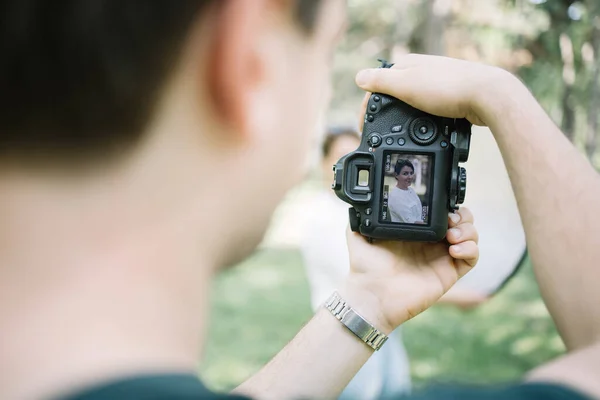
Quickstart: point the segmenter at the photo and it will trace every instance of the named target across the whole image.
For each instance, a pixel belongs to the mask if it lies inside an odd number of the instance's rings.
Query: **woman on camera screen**
[[[415,169],[413,164],[407,159],[398,159],[395,165],[394,172],[395,178],[397,182],[395,187],[389,192],[389,210],[392,222],[400,223],[423,224],[423,209],[421,201],[414,189],[410,187],[415,177]]]

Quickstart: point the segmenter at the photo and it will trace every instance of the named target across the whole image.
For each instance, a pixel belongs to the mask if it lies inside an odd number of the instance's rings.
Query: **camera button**
[[[364,220],[364,223],[363,223],[365,227],[370,227],[371,225],[371,220],[369,219]]]
[[[388,145],[392,145],[394,141],[393,138],[387,138],[386,140],[386,144]]]
[[[440,144],[441,147],[445,149],[446,148],[448,147],[448,142],[446,141],[442,141]]]
[[[372,213],[372,208],[368,208],[365,210],[365,214],[367,215],[371,215]]]
[[[378,102],[382,99],[378,96],[374,96],[373,99],[374,102]]]
[[[400,146],[404,146],[406,142],[407,141],[403,138],[399,138],[401,139],[398,139],[398,143]]]
[[[392,130],[391,128],[392,133],[397,133],[401,132],[402,128],[401,124],[393,127],[392,126]]]
[[[376,134],[372,134],[369,138],[369,144],[373,147],[377,147],[381,145],[382,143],[382,139],[380,135],[379,137],[379,134],[374,133]]]
[[[368,116],[367,114],[367,121],[369,122],[373,122],[374,120],[374,116],[369,114]]]
[[[375,112],[377,111],[377,105],[373,104],[371,104],[370,109],[370,111]]]

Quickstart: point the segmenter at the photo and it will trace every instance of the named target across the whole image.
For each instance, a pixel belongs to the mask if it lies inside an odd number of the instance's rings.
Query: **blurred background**
[[[335,57],[334,96],[326,124],[356,125],[363,93],[354,85],[354,76],[359,69],[378,66],[377,57],[392,60],[396,56],[410,52],[445,55],[497,65],[510,70],[522,79],[565,133],[596,166],[600,165],[598,114],[600,110],[600,0],[349,0],[349,30]],[[307,203],[320,184],[316,175],[291,192],[274,214],[272,225],[261,247],[251,259],[221,274],[214,285],[211,330],[200,373],[210,387],[216,389],[231,389],[255,372],[283,347],[312,315],[308,286],[298,243]],[[437,306],[404,325],[404,341],[411,360],[411,374],[415,386],[449,381],[474,383],[501,382],[518,378],[531,368],[562,353],[564,349],[539,294],[529,263],[527,259],[517,275],[491,300],[471,311],[461,311],[451,307]]]

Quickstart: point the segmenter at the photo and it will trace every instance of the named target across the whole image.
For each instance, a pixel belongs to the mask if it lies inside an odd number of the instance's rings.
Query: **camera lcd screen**
[[[433,157],[419,154],[395,153],[389,153],[384,156],[384,173],[381,214],[381,221],[402,224],[418,224],[429,225],[430,196],[432,188],[432,179]]]

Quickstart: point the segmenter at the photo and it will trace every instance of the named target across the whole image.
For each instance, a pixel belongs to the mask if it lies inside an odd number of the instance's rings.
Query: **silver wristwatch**
[[[381,332],[368,322],[346,303],[337,292],[334,292],[324,304],[324,307],[330,311],[341,323],[360,339],[376,351],[380,349],[387,340],[387,336]]]

